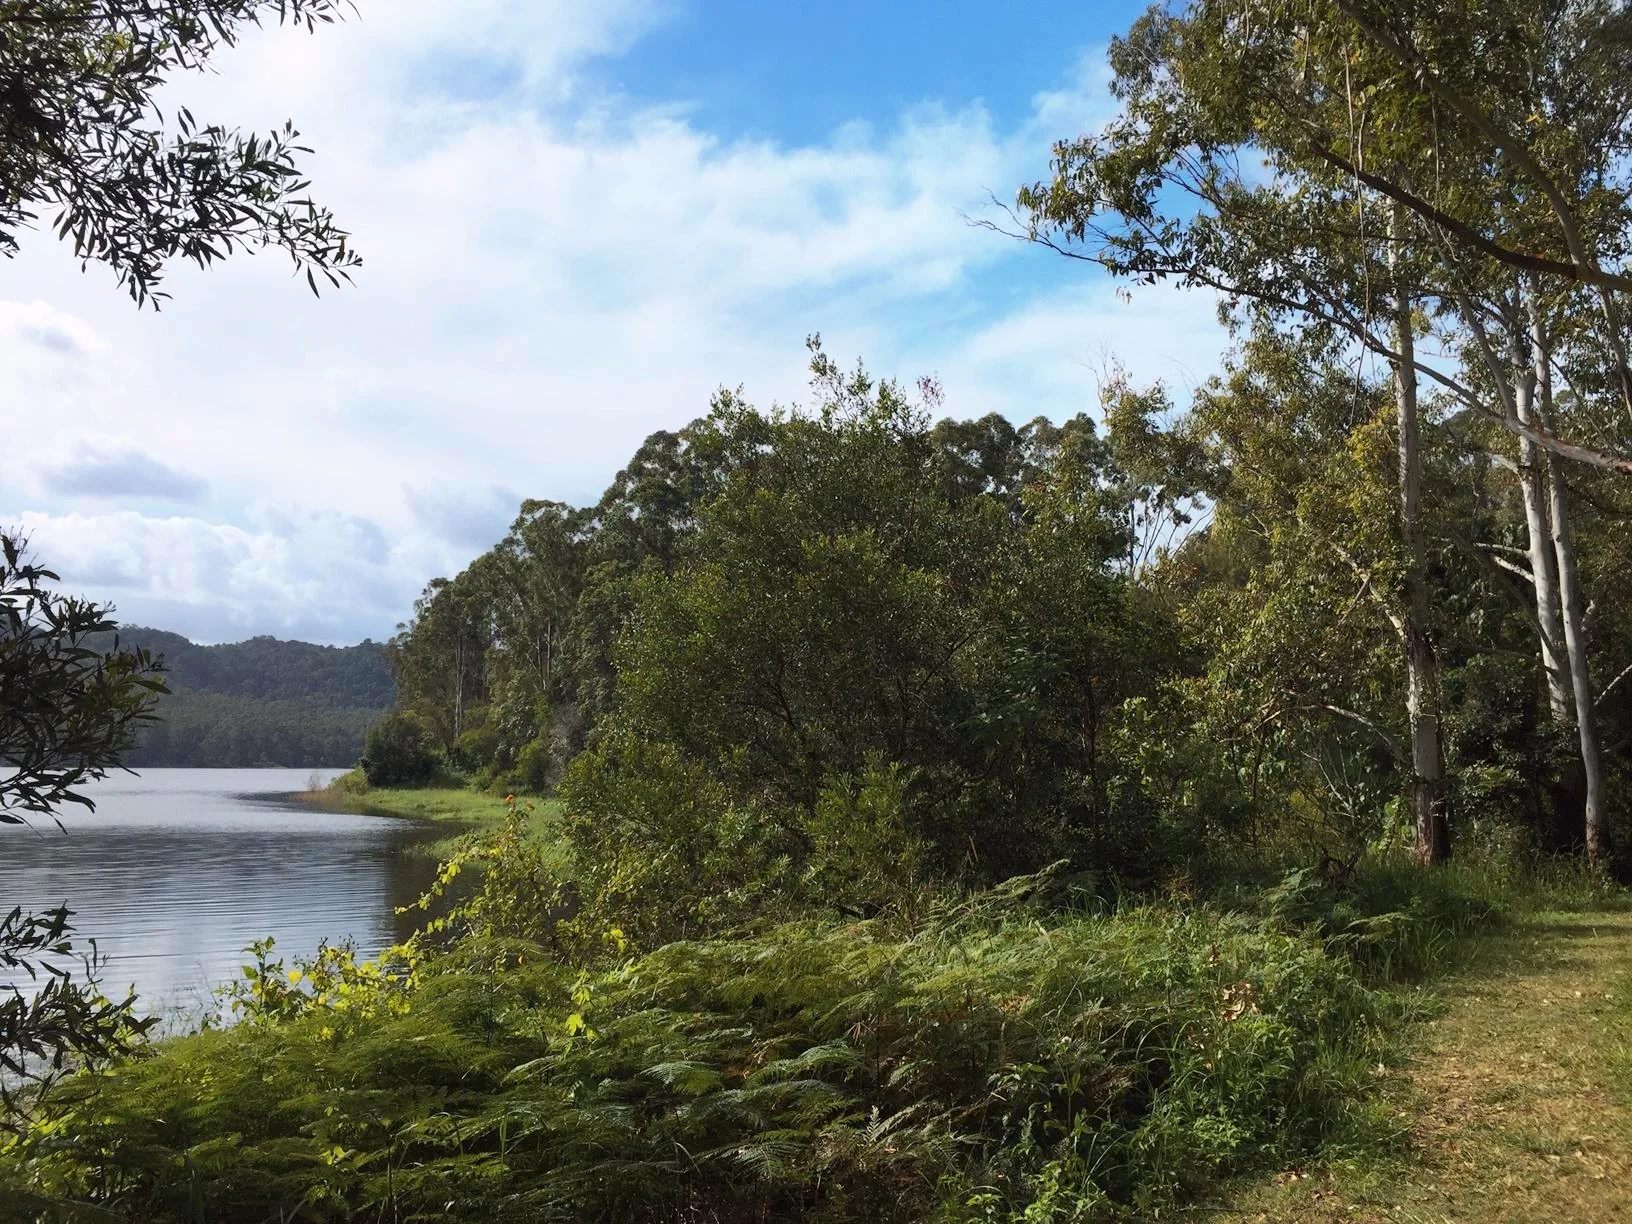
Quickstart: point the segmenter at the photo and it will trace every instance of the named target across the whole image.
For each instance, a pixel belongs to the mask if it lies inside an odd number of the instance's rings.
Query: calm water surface
[[[320,812],[290,797],[308,786],[314,770],[148,769],[139,776],[115,775],[86,789],[97,805],[94,814],[70,808],[59,831],[49,820],[30,827],[0,826],[0,908],[46,909],[65,902],[75,911],[76,938],[94,937],[107,962],[102,979],[110,996],[134,983],[146,1006],[178,1018],[201,1013],[214,986],[237,974],[246,944],[270,934],[280,956],[310,954],[322,940],[350,939],[368,956],[409,933],[394,909],[415,900],[434,877],[435,861],[411,850],[418,843],[447,833],[418,823],[374,816]],[[325,783],[342,771],[324,770],[315,773]]]

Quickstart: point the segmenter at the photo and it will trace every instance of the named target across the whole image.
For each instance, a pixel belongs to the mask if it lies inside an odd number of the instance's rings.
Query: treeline
[[[180,689],[158,700],[156,721],[142,730],[124,762],[133,767],[228,767],[349,768],[358,762],[368,729],[382,717],[380,708],[351,709],[310,702],[268,700]]]
[[[123,646],[141,648],[163,659],[167,680],[171,687],[270,700],[298,700],[326,706],[381,709],[390,706],[396,694],[382,644],[366,641],[354,646],[334,647],[261,635],[240,642],[211,645],[197,645],[182,635],[148,627],[121,627],[117,636]],[[92,641],[98,649],[110,646],[113,635],[103,635]]]
[[[371,641],[348,647],[330,647],[263,636],[232,644],[199,645],[178,634],[136,626],[117,633],[121,646],[144,649],[162,661],[168,692],[157,700],[154,720],[142,727],[124,761],[132,767],[350,767],[360,758],[367,731],[392,703],[395,691],[382,646]],[[91,649],[110,649],[115,635],[105,634],[87,640]]]
[[[1021,549],[1046,489],[1068,483],[1095,508],[1092,522],[1056,524],[1081,533],[1080,554],[1054,560],[1077,586],[1049,596],[1117,601],[1127,589],[1111,572],[1135,569],[1155,533],[1173,528],[1166,511],[1130,504],[1139,495],[1086,414],[1057,425],[1042,417],[1018,427],[996,413],[975,421],[930,420],[939,391],[926,383],[930,406],[910,402],[898,387],[838,369],[813,342],[816,406],[810,414],[762,413],[734,394],[720,393],[707,417],[648,438],[593,507],[529,500],[504,539],[455,578],[433,580],[386,650],[399,687],[399,713],[426,746],[482,783],[535,791],[553,788],[569,762],[602,731],[633,680],[632,629],[647,622],[666,579],[687,577],[720,542],[730,499],[770,497],[790,520],[775,525],[779,539],[761,539],[762,522],[734,544],[760,584],[814,577],[823,565],[864,567],[813,594],[802,622],[760,623],[757,607],[729,631],[754,635],[759,649],[801,672],[743,700],[792,704],[775,717],[799,723],[809,714],[832,719],[851,706],[862,720],[838,757],[854,766],[873,748],[904,750],[937,714],[919,690],[961,664],[977,619],[999,617],[998,603],[1011,592],[992,583],[1027,579]],[[938,577],[956,596],[957,611],[901,610],[910,621],[885,623],[893,608],[855,600],[887,600],[885,573]],[[867,539],[872,560],[807,554],[815,539]],[[825,673],[833,689],[819,696],[794,691],[808,667]],[[866,708],[880,682],[901,689],[874,717]],[[1063,609],[1050,634],[1065,635],[1077,622]],[[737,677],[747,684],[765,661],[754,657]],[[1090,596],[1083,583],[1108,585],[1106,594]],[[1111,650],[1083,636],[1081,650]]]
[[[930,383],[917,398],[814,353],[810,410],[766,413],[723,393],[707,417],[648,440],[594,508],[529,502],[505,539],[454,579],[433,581],[390,648],[402,712],[386,725],[486,784],[560,791],[577,841],[577,887],[624,927],[659,939],[778,900],[865,912],[938,881],[987,882],[1064,858],[1129,882],[1191,872],[1273,842],[1346,861],[1369,846],[1414,845],[1425,859],[1447,853],[1446,832],[1558,851],[1584,844],[1591,793],[1570,701],[1561,701],[1524,564],[1534,553],[1517,443],[1448,397],[1423,397],[1411,470],[1416,489],[1410,538],[1402,515],[1398,380],[1388,368],[1357,368],[1341,336],[1277,331],[1260,322],[1186,409],[1117,377],[1105,386],[1102,429],[1084,414],[1063,423],[935,420],[940,392]],[[1612,678],[1632,664],[1632,627],[1625,620],[1632,487],[1609,471],[1559,467],[1553,515],[1570,515],[1571,564],[1592,595],[1586,667]],[[1623,822],[1631,692],[1601,682],[1591,703],[1604,824]],[[1410,666],[1424,639],[1432,648],[1432,684]],[[1429,717],[1435,777],[1418,771]]]

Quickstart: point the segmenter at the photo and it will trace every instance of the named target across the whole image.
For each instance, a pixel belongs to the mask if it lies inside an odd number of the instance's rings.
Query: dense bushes
[[[949,883],[979,886],[1065,858],[1131,882],[1150,881],[1187,852],[1172,823],[1189,817],[1186,802],[1166,788],[1158,755],[1179,753],[1194,738],[1169,699],[1178,661],[1169,618],[1140,602],[1123,562],[1131,545],[1126,496],[1106,445],[1084,418],[991,448],[1016,460],[1011,470],[955,481],[947,472],[952,445],[896,387],[838,371],[818,353],[814,366],[821,406],[808,416],[763,415],[727,396],[708,420],[723,453],[760,438],[749,457],[722,472],[670,566],[646,565],[625,584],[626,612],[611,651],[617,682],[588,748],[568,769],[560,791],[575,844],[578,894],[593,913],[638,937],[642,946],[810,907],[863,916]],[[1208,770],[1202,759],[1185,762],[1193,786]]]
[[[12,1193],[97,1203],[132,1221],[243,1218],[541,1220],[1139,1219],[1219,1174],[1295,1159],[1322,1141],[1387,1139],[1393,1125],[1366,1104],[1388,1003],[1318,938],[1226,912],[1145,907],[1108,914],[1052,908],[1022,899],[1049,886],[1042,876],[974,900],[942,903],[921,923],[800,921],[739,941],[677,943],[595,974],[559,966],[521,942],[474,941],[426,970],[406,1015],[316,1009],[295,1022],[206,1033],[77,1086],[52,1117],[3,1160]]]
[[[940,400],[837,366],[813,344],[811,403],[803,411],[759,410],[723,391],[706,417],[648,439],[594,507],[527,501],[507,536],[457,577],[433,581],[390,650],[403,701],[453,765],[484,789],[567,795],[589,905],[651,938],[701,931],[777,902],[869,914],[897,887],[979,886],[1064,856],[1137,887],[1203,871],[1220,858],[1293,842],[1307,858],[1392,846],[1401,837],[1411,738],[1403,655],[1392,392],[1384,379],[1354,379],[1326,340],[1257,330],[1182,413],[1163,390],[1106,380],[1102,429],[1087,415],[1015,426],[1000,417],[931,421]],[[1489,556],[1514,557],[1527,525],[1500,473],[1438,451],[1423,473],[1430,635],[1440,662],[1445,803],[1461,835],[1502,823],[1534,844],[1562,850],[1580,839],[1584,800],[1569,721],[1545,706],[1532,613]],[[892,842],[873,841],[869,862],[904,864],[882,888],[825,866],[837,796],[864,794]],[[699,776],[711,787],[658,816],[644,790]],[[1632,687],[1609,682],[1603,695],[1609,717]],[[1605,732],[1612,770],[1629,741]],[[667,904],[682,867],[684,906]],[[891,812],[877,804],[887,774]]]
[[[368,731],[360,764],[368,785],[382,787],[427,785],[437,777],[441,762],[431,746],[424,726],[415,715],[392,710]]]

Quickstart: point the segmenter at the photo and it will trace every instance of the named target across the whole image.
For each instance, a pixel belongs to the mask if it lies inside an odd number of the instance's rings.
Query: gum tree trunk
[[[1582,591],[1570,527],[1567,490],[1560,458],[1548,454],[1548,486],[1552,544],[1557,567],[1564,636],[1576,725],[1585,780],[1584,840],[1590,862],[1603,863],[1609,849],[1603,797],[1603,770],[1585,636]],[[1549,337],[1533,294],[1530,303],[1533,351],[1540,410],[1545,425],[1552,425],[1552,378]]]
[[[1548,696],[1548,710],[1554,725],[1563,729],[1573,724],[1573,704],[1559,584],[1559,576],[1549,504],[1548,460],[1532,440],[1520,436],[1519,447],[1518,476],[1527,525],[1527,548],[1533,580],[1541,655]],[[1514,386],[1517,415],[1525,425],[1535,424],[1534,396],[1537,388],[1533,371]]]
[[[1399,355],[1395,364],[1400,506],[1400,539],[1406,563],[1405,602],[1402,631],[1411,751],[1410,798],[1414,821],[1416,855],[1421,866],[1435,866],[1449,859],[1451,847],[1448,823],[1444,809],[1444,775],[1440,712],[1440,669],[1435,649],[1427,630],[1429,608],[1426,555],[1420,524],[1421,474],[1418,399],[1411,300],[1399,272],[1404,209],[1395,206],[1389,264],[1395,274],[1395,348]]]

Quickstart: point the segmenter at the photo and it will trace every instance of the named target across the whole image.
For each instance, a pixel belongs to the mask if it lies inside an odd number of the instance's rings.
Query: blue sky
[[[1097,49],[1132,22],[1145,6],[1120,3],[1035,3],[1017,11],[970,0],[917,0],[886,4],[833,0],[823,4],[755,3],[749,0],[680,5],[623,56],[598,67],[601,84],[654,104],[685,98],[697,122],[724,137],[769,138],[787,144],[817,143],[842,126],[859,120],[887,126],[903,111],[931,100],[958,107],[979,101],[998,127],[1013,127],[1027,118],[1034,94],[1071,77],[1086,50]]]
[[[115,603],[122,618],[221,641],[263,632],[339,643],[389,634],[427,578],[455,571],[501,533],[522,496],[591,500],[645,435],[701,414],[714,387],[739,385],[757,402],[800,399],[806,333],[822,331],[830,352],[904,379],[938,374],[953,415],[1065,416],[1093,405],[1100,373],[1117,361],[1137,376],[1190,385],[1215,369],[1223,344],[1210,300],[1158,288],[1125,299],[1081,266],[970,227],[964,217],[1045,173],[1051,141],[1097,127],[1113,110],[1104,85],[1103,45],[1138,14],[1136,5],[1036,4],[1017,16],[970,3],[784,5],[640,0],[361,0],[361,19],[311,37],[276,30],[250,36],[209,75],[175,82],[169,98],[213,119],[263,129],[292,116],[314,148],[314,188],[353,232],[366,263],[355,287],[312,300],[275,253],[170,278],[174,301],[160,315],[136,312],[101,270],[82,274],[64,249],[39,234],[0,274],[0,411],[17,448],[0,491],[0,523],[23,526],[70,588]]]

